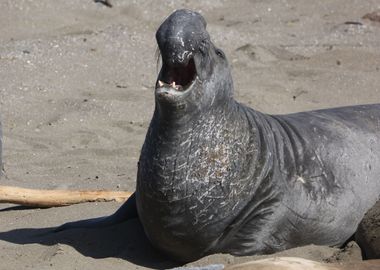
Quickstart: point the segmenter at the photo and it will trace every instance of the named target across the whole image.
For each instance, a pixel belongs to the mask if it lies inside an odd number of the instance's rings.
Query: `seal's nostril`
[[[204,37],[208,36],[205,27],[205,20],[199,13],[186,10],[178,10],[168,17],[162,24],[157,31],[156,36],[157,42],[163,56],[166,51],[174,52],[178,53],[186,51],[191,51],[193,52],[198,49],[199,44]]]
[[[183,53],[179,54],[179,58],[180,62],[187,64],[189,60],[190,56],[191,58],[192,52],[190,51],[184,51]]]

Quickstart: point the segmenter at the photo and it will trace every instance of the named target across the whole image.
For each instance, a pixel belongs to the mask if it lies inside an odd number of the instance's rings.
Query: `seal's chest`
[[[231,122],[216,123],[208,118],[206,123],[196,123],[192,129],[174,131],[170,129],[154,129],[148,133],[140,159],[137,188],[139,208],[143,214],[143,223],[146,231],[155,230],[159,226],[162,230],[168,232],[167,237],[181,238],[185,233],[187,240],[205,237],[217,237],[239,213],[246,201],[250,200],[253,183],[250,178],[250,167],[254,150],[254,145],[249,143],[251,138],[249,133],[242,134],[238,128],[226,125]],[[216,233],[208,236],[203,234],[211,231]],[[189,235],[189,230],[194,233]]]
[[[187,149],[181,153],[171,154],[150,159],[139,178],[139,185],[144,192],[142,195],[145,205],[154,205],[154,210],[150,209],[149,211],[159,212],[161,221],[173,230],[178,229],[179,223],[186,223],[186,230],[192,229],[199,232],[216,224],[221,225],[234,218],[238,211],[242,198],[248,194],[244,189],[247,179],[241,179],[239,175],[244,164],[241,160],[245,155],[238,156],[235,151],[240,148],[231,149],[229,145],[213,143],[215,145],[198,144],[191,150]],[[173,220],[177,221],[174,225]]]

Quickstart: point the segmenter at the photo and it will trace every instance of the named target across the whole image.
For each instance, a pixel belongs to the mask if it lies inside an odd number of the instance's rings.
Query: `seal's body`
[[[229,67],[224,53],[213,45],[206,30],[206,22],[200,14],[186,10],[178,10],[167,18],[158,30],[156,36],[163,63],[156,85],[156,107],[139,160],[136,192],[115,214],[107,218],[66,224],[58,228],[104,226],[138,216],[148,237],[154,246],[180,261],[191,261],[208,254],[219,252],[241,255],[269,253],[305,244],[340,245],[353,235],[364,214],[380,196],[380,105],[367,105],[299,113],[288,115],[264,115],[233,100],[233,85]]]

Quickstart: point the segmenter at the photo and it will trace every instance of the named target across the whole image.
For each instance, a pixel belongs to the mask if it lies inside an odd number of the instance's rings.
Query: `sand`
[[[286,113],[339,106],[380,102],[380,23],[361,18],[366,14],[380,9],[378,0],[284,1],[227,1],[217,0],[197,1],[111,0],[112,8],[92,1],[6,0],[0,2],[0,112],[2,116],[4,173],[0,184],[34,188],[46,188],[134,190],[138,156],[153,110],[153,88],[158,70],[155,37],[155,31],[164,18],[177,8],[187,7],[201,12],[208,20],[208,29],[215,44],[224,50],[229,60],[234,78],[236,98],[258,110],[269,113]],[[89,203],[60,208],[40,209],[28,209],[8,204],[0,204],[0,269],[123,269],[168,268],[176,265],[153,250],[136,220],[103,230],[75,230],[54,234],[48,233],[49,229],[68,221],[110,214],[119,207],[119,203]],[[354,245],[347,250],[310,246],[289,251],[285,254],[323,261],[342,260],[360,260],[360,250]],[[213,255],[191,265],[204,265],[210,263],[230,264],[251,259],[220,255]]]

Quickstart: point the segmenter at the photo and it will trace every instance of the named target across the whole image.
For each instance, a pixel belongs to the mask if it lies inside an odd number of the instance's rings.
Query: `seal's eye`
[[[223,51],[219,49],[215,49],[215,53],[220,57],[224,59],[225,59],[225,56]]]

